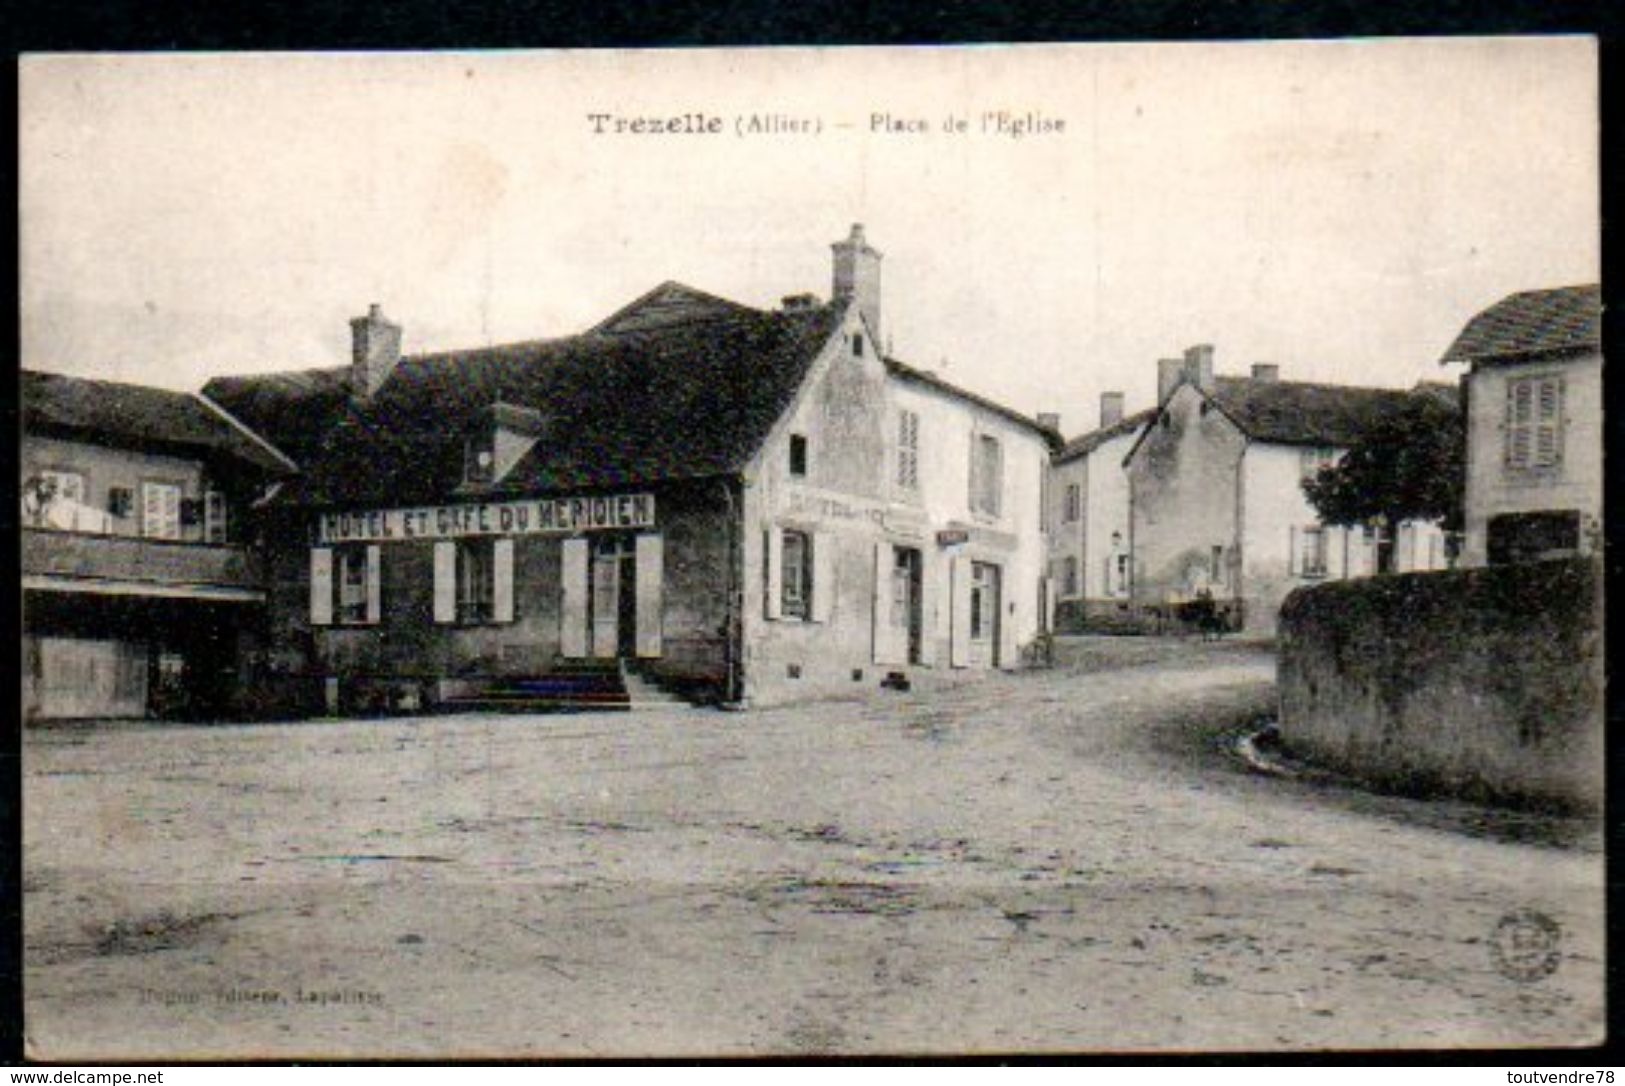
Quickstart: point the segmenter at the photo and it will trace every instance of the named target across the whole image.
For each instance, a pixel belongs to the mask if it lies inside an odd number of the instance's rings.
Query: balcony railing
[[[263,572],[256,556],[245,547],[234,545],[208,545],[133,537],[87,534],[47,529],[25,528],[22,532],[22,570],[24,577],[48,577],[54,580],[78,580],[126,585],[134,589],[201,588],[263,591]]]

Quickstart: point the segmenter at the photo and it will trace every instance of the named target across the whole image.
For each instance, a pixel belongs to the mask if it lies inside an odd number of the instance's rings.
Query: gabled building
[[[1203,344],[1159,363],[1159,409],[1125,458],[1130,490],[1130,544],[1134,565],[1133,594],[1136,605],[1166,614],[1206,592],[1233,627],[1272,633],[1280,603],[1293,588],[1319,580],[1448,567],[1451,545],[1437,525],[1406,521],[1390,539],[1370,529],[1323,525],[1303,494],[1302,480],[1339,458],[1371,425],[1419,394],[1455,403],[1457,389],[1444,384],[1421,384],[1410,391],[1282,381],[1276,365],[1256,364],[1247,378],[1215,375],[1212,348]]]
[[[1445,363],[1467,363],[1467,479],[1465,505],[1465,562],[1470,565],[1499,564],[1543,557],[1595,552],[1600,547],[1603,488],[1601,301],[1600,288],[1592,285],[1523,292],[1511,295],[1473,317],[1443,357]]]
[[[240,693],[263,642],[265,587],[251,543],[252,506],[292,470],[285,458],[197,397],[167,390],[28,371],[21,372],[21,534],[25,716],[30,720],[99,717],[200,716],[242,712]]]
[[[1054,626],[1058,631],[1109,630],[1132,626],[1129,484],[1123,461],[1144,427],[1156,416],[1152,408],[1125,417],[1123,393],[1107,392],[1101,395],[1098,428],[1067,442],[1053,458],[1048,499],[1050,578],[1055,600]]]
[[[801,294],[766,312],[672,282],[661,285],[580,335],[464,351],[402,356],[401,331],[376,308],[354,322],[351,367],[211,381],[204,394],[299,461],[302,472],[271,502],[270,616],[285,679],[331,709],[422,705],[553,690],[584,669],[612,669],[711,698],[761,704],[906,680],[933,672],[1013,667],[1038,629],[1044,556],[1039,491],[1054,436],[1028,418],[882,355],[879,254],[857,228],[834,248],[832,301]]]

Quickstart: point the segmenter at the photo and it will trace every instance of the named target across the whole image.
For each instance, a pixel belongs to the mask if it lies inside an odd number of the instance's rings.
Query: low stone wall
[[[1287,747],[1308,757],[1407,792],[1452,794],[1586,810],[1601,809],[1604,763],[1604,665],[1601,565],[1585,559],[1447,572],[1421,573],[1330,583],[1294,591],[1285,601],[1280,615],[1278,673],[1281,735]]]

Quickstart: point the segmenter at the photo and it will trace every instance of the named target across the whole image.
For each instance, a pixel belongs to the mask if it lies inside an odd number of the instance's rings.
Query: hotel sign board
[[[590,531],[627,530],[655,527],[655,500],[651,493],[493,502],[321,514],[316,527],[318,543],[385,542],[460,538],[474,536],[567,535]]]

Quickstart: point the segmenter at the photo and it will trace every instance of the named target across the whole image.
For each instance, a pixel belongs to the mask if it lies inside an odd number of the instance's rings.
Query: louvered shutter
[[[1561,424],[1563,393],[1562,380],[1554,377],[1538,381],[1538,401],[1536,405],[1535,435],[1533,452],[1535,466],[1553,466],[1561,461]]]
[[[831,618],[836,591],[835,560],[837,537],[827,533],[818,533],[812,537],[813,558],[813,569],[811,609],[810,613],[814,622],[827,623]]]
[[[379,545],[371,544],[366,547],[365,584],[365,605],[366,623],[377,624],[381,617],[381,551]]]
[[[439,541],[434,544],[433,583],[433,615],[435,623],[448,624],[456,622],[457,543],[451,541]]]
[[[561,560],[561,652],[567,658],[585,658],[588,653],[588,583],[589,546],[585,538],[570,538],[563,541]]]
[[[492,541],[492,620],[499,623],[508,623],[514,621],[514,541],[510,538],[499,538]]]
[[[663,616],[663,536],[650,533],[637,535],[635,546],[636,649],[638,656],[648,658],[661,656],[663,650],[662,624]]]
[[[333,553],[330,548],[316,547],[310,551],[310,620],[313,626],[326,626],[332,624],[333,590]]]
[[[872,653],[874,662],[878,664],[893,664],[899,662],[892,620],[892,570],[893,556],[891,544],[880,542],[874,545],[874,561],[872,583]]]

